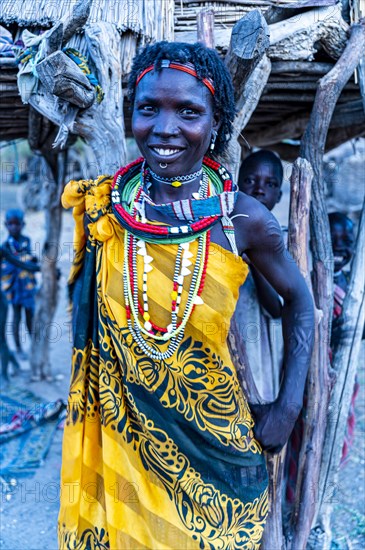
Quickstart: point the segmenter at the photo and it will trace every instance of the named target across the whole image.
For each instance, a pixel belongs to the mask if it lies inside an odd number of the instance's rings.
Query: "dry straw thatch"
[[[101,21],[115,24],[120,32],[130,31],[143,35],[148,40],[172,39],[173,35],[174,15],[174,0],[93,0],[88,21],[92,22]],[[70,15],[77,0],[1,0],[0,22],[6,25],[15,23],[19,26],[26,26],[49,27],[59,20],[64,16]]]

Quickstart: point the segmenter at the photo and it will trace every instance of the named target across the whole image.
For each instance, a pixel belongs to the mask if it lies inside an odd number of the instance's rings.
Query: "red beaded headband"
[[[163,60],[161,64],[161,68],[168,68],[182,71],[187,73],[202,81],[202,82],[210,91],[214,96],[215,90],[212,80],[209,78],[200,78],[197,73],[193,65],[189,63],[184,64],[167,60]],[[136,83],[136,87],[141,80],[146,74],[154,69],[154,65],[151,65],[142,71],[137,78]]]

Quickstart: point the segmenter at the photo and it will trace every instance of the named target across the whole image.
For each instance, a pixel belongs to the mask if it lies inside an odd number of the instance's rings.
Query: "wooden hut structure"
[[[27,137],[32,148],[43,153],[53,170],[56,184],[50,192],[46,246],[57,248],[60,228],[60,196],[64,182],[64,151],[76,136],[80,136],[93,148],[100,173],[112,172],[125,161],[126,137],[131,135],[129,108],[125,90],[132,59],[138,47],[148,42],[162,39],[193,42],[197,40],[217,49],[231,72],[235,88],[237,113],[234,125],[234,144],[228,162],[233,171],[238,168],[242,148],[268,147],[277,151],[288,161],[300,157],[294,165],[289,230],[289,247],[311,287],[306,258],[300,251],[307,248],[310,203],[311,199],[311,234],[314,279],[313,292],[317,309],[316,346],[308,378],[309,398],[305,430],[300,458],[296,501],[286,537],[282,527],[280,486],[283,474],[283,455],[268,460],[271,470],[271,514],[263,546],[269,549],[305,549],[311,530],[319,540],[319,548],[329,548],[328,506],[324,497],[337,472],[341,443],[355,374],[353,358],[364,318],[364,291],[358,287],[365,266],[360,250],[364,240],[364,218],[360,224],[358,246],[350,286],[349,298],[343,306],[350,323],[331,369],[329,364],[327,344],[331,325],[333,273],[330,260],[332,256],[322,173],[323,152],[352,138],[365,135],[365,25],[361,17],[362,0],[114,0],[1,0],[0,24],[10,31],[15,43],[25,27],[35,35],[27,35],[28,44],[37,44],[27,63],[19,69],[15,59],[0,56],[0,140],[9,140]],[[38,312],[41,323],[51,322],[55,306],[55,262],[50,262],[49,248],[43,270],[43,299]],[[87,58],[88,70],[82,71],[62,50],[71,47]],[[46,350],[38,343],[34,348],[33,365],[35,369],[44,366]],[[338,415],[335,422],[327,426],[328,409],[335,404]],[[24,86],[24,66],[30,68],[28,85]],[[97,78],[97,83],[86,78],[89,69]],[[19,97],[19,90],[28,102],[24,104]],[[333,379],[340,380],[333,391]],[[45,30],[40,40],[36,35]]]
[[[124,120],[126,135],[131,136],[129,106],[125,98],[126,83],[132,60],[137,48],[145,43],[162,39],[193,42],[199,38],[197,32],[197,17],[203,10],[210,11],[214,28],[212,44],[224,58],[228,52],[233,26],[253,9],[260,9],[267,23],[270,40],[267,55],[270,61],[270,68],[260,74],[259,87],[250,92],[260,99],[243,127],[239,129],[242,144],[248,143],[250,147],[269,147],[278,151],[284,159],[294,160],[298,153],[298,143],[309,120],[319,79],[329,72],[342,52],[346,43],[350,19],[349,2],[332,0],[258,0],[254,1],[238,0],[203,1],[199,0],[123,0],[117,1],[100,0],[91,3],[87,26],[103,23],[105,32],[112,25],[119,34],[118,61],[124,100]],[[0,23],[8,28],[16,41],[23,29],[48,29],[64,18],[70,17],[77,0],[61,2],[22,0],[2,0]],[[28,104],[23,104],[19,96],[16,80],[18,70],[15,60],[0,57],[0,120],[1,124],[0,139],[5,140],[28,136]],[[364,110],[359,78],[354,74],[343,89],[331,121],[325,149],[330,149],[352,138],[364,135]],[[84,30],[79,28],[78,35],[71,39],[70,46],[77,44],[82,52],[87,53],[87,47],[83,43]]]

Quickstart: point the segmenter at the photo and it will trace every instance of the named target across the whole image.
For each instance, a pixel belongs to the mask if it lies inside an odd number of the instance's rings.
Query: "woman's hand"
[[[255,422],[254,431],[255,438],[259,441],[265,451],[272,453],[279,453],[287,442],[290,436],[301,409],[301,405],[297,403],[288,403],[282,404],[278,400],[267,404],[249,404]]]

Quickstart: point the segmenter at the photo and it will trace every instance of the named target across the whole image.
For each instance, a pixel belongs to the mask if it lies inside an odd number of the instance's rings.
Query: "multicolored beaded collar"
[[[144,159],[140,158],[119,170],[114,177],[111,196],[113,211],[116,217],[123,227],[136,237],[145,240],[146,242],[181,243],[189,241],[208,230],[223,217],[227,217],[234,209],[238,189],[227,170],[217,162],[205,156],[203,163],[203,169],[212,183],[215,195],[204,199],[186,199],[160,205],[153,204],[144,186],[145,173],[144,166]],[[160,223],[151,223],[141,217],[140,210],[141,201],[146,201],[157,211],[161,212],[173,219],[185,222],[181,225],[171,226]]]
[[[193,64],[189,63],[182,63],[174,61],[166,60],[162,60],[161,64],[161,68],[168,68],[182,71],[187,73],[193,76],[202,82],[209,90],[214,97],[215,91],[213,81],[209,78],[200,78]],[[142,71],[137,78],[136,83],[136,87],[143,77],[149,72],[154,70],[155,66],[151,65]]]

